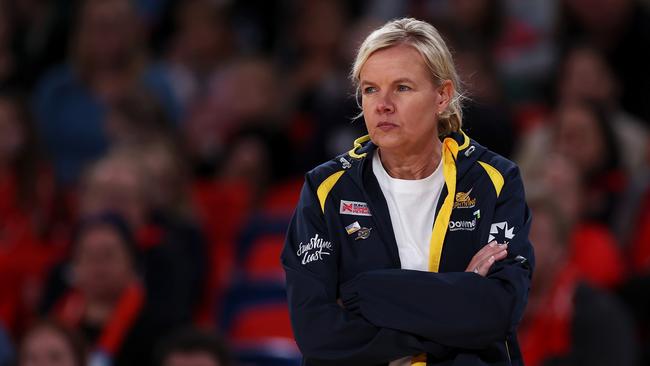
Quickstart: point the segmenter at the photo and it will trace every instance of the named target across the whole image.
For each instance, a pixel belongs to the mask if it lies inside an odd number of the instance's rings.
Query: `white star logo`
[[[508,223],[504,221],[505,222],[494,223],[491,225],[489,238],[488,239],[488,243],[494,241],[496,238],[498,242],[502,240],[502,244],[514,238],[514,227],[508,227]]]

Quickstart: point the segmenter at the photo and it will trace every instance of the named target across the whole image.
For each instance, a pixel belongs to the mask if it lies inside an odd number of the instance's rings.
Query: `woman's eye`
[[[363,89],[363,93],[366,94],[368,94],[373,93],[377,91],[377,88],[375,87],[366,87]]]
[[[398,85],[397,90],[401,92],[404,91],[408,91],[412,89],[408,86],[404,85]]]

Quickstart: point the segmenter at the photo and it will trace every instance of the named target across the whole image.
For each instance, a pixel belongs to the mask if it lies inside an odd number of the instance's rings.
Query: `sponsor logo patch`
[[[367,203],[363,202],[352,201],[340,200],[340,214],[352,215],[365,216],[371,216]]]
[[[324,239],[315,234],[314,237],[310,238],[307,244],[301,242],[298,249],[296,253],[297,256],[302,258],[301,264],[305,265],[315,261],[319,261],[323,260],[325,256],[331,255],[333,248],[331,242]]]
[[[476,228],[477,219],[473,219],[469,221],[450,221],[449,224],[449,231],[474,231]]]
[[[514,231],[515,227],[509,227],[507,222],[503,221],[505,222],[494,223],[491,225],[489,238],[488,239],[488,243],[495,240],[501,244],[505,244],[509,243],[509,241],[515,237]]]
[[[460,192],[456,193],[453,208],[473,208],[476,204],[476,198],[471,198],[470,194],[473,188],[466,192]]]

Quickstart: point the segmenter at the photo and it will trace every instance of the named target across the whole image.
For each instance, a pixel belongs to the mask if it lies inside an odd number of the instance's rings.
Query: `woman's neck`
[[[384,168],[390,176],[397,179],[414,180],[426,178],[432,174],[437,168],[440,162],[441,156],[441,143],[435,139],[433,144],[429,144],[423,149],[415,149],[409,152],[398,151],[381,148],[379,148],[380,159]]]

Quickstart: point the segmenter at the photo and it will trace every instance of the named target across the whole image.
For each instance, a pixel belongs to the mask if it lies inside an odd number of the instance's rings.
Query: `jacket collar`
[[[479,144],[468,136],[461,130],[458,132],[453,132],[442,138],[444,149],[445,141],[450,142],[446,139],[451,139],[457,144],[458,148],[453,155],[456,163],[457,179],[461,179],[474,163],[487,149]],[[371,161],[372,156],[377,147],[370,139],[368,134],[354,140],[353,148],[349,151],[347,155],[354,160],[360,160],[360,164],[354,164],[359,171],[352,175],[359,185],[362,185],[363,179],[363,171],[367,161]]]

